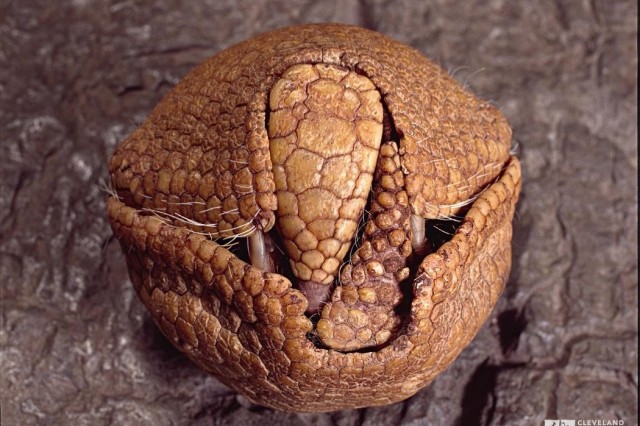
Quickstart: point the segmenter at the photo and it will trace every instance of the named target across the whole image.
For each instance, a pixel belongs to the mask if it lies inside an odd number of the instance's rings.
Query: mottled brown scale
[[[324,411],[388,404],[414,395],[450,364],[475,335],[497,301],[510,270],[511,222],[520,189],[520,165],[509,153],[511,132],[503,116],[493,107],[473,96],[416,50],[365,29],[339,25],[311,25],[271,31],[231,47],[196,67],[161,101],[145,122],[116,148],[109,167],[115,194],[108,201],[109,220],[124,250],[133,286],[163,334],[194,362],[255,403],[290,411]],[[425,219],[444,218],[465,213],[450,239],[434,250],[425,239]],[[222,238],[246,239],[248,251],[224,247]],[[366,202],[370,214],[359,239],[355,224],[364,223]],[[319,306],[319,314],[308,316]]]
[[[398,182],[383,188],[376,184],[372,195],[370,219],[366,226],[361,245],[341,274],[341,284],[333,293],[331,302],[323,307],[321,317],[316,328],[320,340],[327,346],[336,350],[349,351],[385,344],[396,335],[404,319],[395,309],[402,299],[403,289],[410,274],[407,259],[411,253],[410,209],[401,171],[401,165],[396,143],[391,141],[382,145],[376,171],[376,182],[380,182],[384,176],[399,176]]]
[[[308,298],[311,312],[315,312],[321,302],[326,300],[337,271],[350,247],[365,206],[370,189],[381,140],[383,111],[379,93],[369,79],[345,68],[322,64],[300,64],[287,69],[275,84],[270,93],[269,142],[277,200],[277,222],[293,272],[299,281],[299,287]]]

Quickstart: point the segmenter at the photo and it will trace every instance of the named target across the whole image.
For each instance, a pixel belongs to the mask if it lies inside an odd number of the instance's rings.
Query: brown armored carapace
[[[354,27],[335,25],[313,25],[272,31],[231,47],[198,66],[165,97],[139,129],[118,146],[109,165],[114,193],[107,203],[111,225],[124,250],[134,288],[165,336],[194,362],[257,404],[292,411],[325,411],[393,403],[413,395],[450,364],[475,335],[499,297],[510,269],[512,220],[520,186],[520,163],[510,155],[511,130],[502,115],[492,106],[474,97],[417,51],[374,32]]]

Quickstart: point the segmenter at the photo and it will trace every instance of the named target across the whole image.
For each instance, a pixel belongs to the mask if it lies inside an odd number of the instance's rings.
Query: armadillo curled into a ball
[[[520,189],[520,165],[510,153],[511,129],[497,109],[473,96],[419,52],[373,31],[342,25],[309,25],[271,31],[231,47],[196,67],[161,101],[145,122],[117,147],[109,165],[114,192],[107,202],[110,223],[124,251],[134,288],[165,336],[194,362],[255,403],[288,411],[312,412],[388,404],[412,396],[449,365],[479,330],[501,293],[511,267],[511,223]]]

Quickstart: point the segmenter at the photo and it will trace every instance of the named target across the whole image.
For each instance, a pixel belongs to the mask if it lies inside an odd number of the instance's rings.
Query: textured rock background
[[[365,0],[305,1],[129,1],[69,0],[65,1],[7,0],[0,5],[1,109],[0,191],[1,274],[0,393],[2,424],[141,424],[170,425],[195,424],[388,425],[542,424],[544,418],[624,419],[627,425],[638,424],[637,405],[637,1],[489,1],[429,2]],[[141,122],[159,99],[194,65],[224,48],[257,33],[289,24],[321,21],[348,22],[377,30],[420,49],[478,94],[500,106],[512,125],[524,171],[524,189],[515,224],[514,267],[507,289],[491,319],[457,361],[429,387],[403,403],[391,406],[318,415],[285,414],[253,406],[196,368],[170,346],[157,331],[130,286],[120,248],[112,238],[105,214],[106,163],[115,145]]]

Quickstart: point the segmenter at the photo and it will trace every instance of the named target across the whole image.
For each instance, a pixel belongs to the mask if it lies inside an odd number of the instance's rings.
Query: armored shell
[[[109,165],[114,193],[107,202],[111,227],[123,247],[134,288],[165,336],[198,365],[257,404],[290,411],[311,412],[389,404],[412,396],[446,368],[475,335],[500,296],[510,269],[512,220],[520,188],[520,165],[510,154],[511,129],[497,109],[473,96],[419,52],[372,31],[343,25],[313,25],[281,29],[263,34],[225,50],[194,69],[162,100],[143,124],[118,146]],[[433,223],[448,223],[452,232],[435,238]]]

